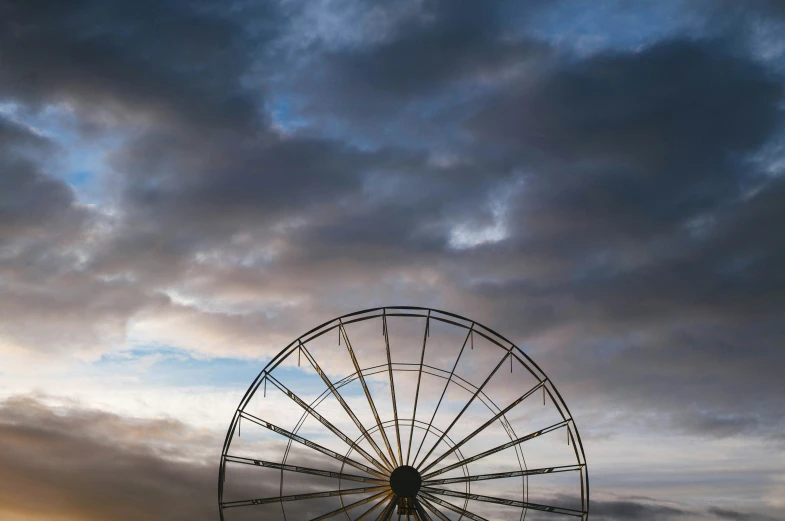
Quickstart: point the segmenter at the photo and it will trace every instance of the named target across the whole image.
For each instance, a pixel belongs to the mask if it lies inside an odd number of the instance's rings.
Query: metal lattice
[[[469,319],[448,312],[416,307],[385,307],[351,313],[325,323],[294,340],[268,363],[246,392],[232,420],[223,448],[219,474],[219,508],[222,521],[249,519],[320,520],[335,518],[348,520],[405,518],[421,521],[443,520],[539,519],[566,516],[587,520],[589,495],[588,473],[581,440],[569,410],[551,381],[523,351],[496,332]]]

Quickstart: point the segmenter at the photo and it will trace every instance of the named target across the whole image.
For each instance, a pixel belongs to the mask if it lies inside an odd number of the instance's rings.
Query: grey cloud
[[[98,220],[95,212],[78,203],[73,189],[64,182],[47,174],[43,166],[45,161],[58,153],[57,148],[50,140],[5,119],[0,119],[0,271],[0,286],[3,296],[0,300],[0,317],[6,343],[22,349],[43,350],[58,349],[62,351],[87,344],[95,353],[99,341],[118,341],[125,328],[125,320],[147,299],[137,290],[122,281],[107,281],[83,270],[83,260],[95,246]],[[49,327],[40,327],[43,320]]]
[[[629,500],[624,500],[620,501],[592,501],[590,507],[591,517],[603,520],[666,520],[683,518],[690,513],[680,508],[667,505],[659,504],[657,502],[645,503]]]
[[[655,45],[639,52],[595,56],[583,62],[522,79],[520,84],[511,86],[474,120],[478,136],[504,143],[515,153],[523,156],[540,175],[531,175],[517,219],[524,223],[535,219],[543,237],[537,246],[547,248],[548,243],[572,235],[571,243],[594,249],[650,241],[656,234],[667,233],[739,196],[739,184],[750,183],[749,167],[738,160],[744,155],[758,150],[778,126],[782,86],[764,68],[730,53],[718,42],[697,43],[682,41]]]
[[[546,73],[542,88],[525,89],[517,95],[548,115],[532,121],[519,117],[537,133],[539,124],[562,126],[552,136],[554,144],[538,154],[545,159],[531,167],[540,169],[525,177],[522,195],[514,199],[508,220],[513,239],[486,251],[458,256],[442,251],[444,260],[459,258],[480,282],[485,270],[499,284],[481,282],[465,289],[499,299],[508,293],[518,304],[522,298],[543,297],[572,300],[578,309],[592,301],[591,315],[630,324],[631,319],[684,313],[728,315],[778,309],[778,278],[776,268],[782,249],[767,222],[776,222],[781,183],[772,181],[753,197],[744,197],[744,185],[761,181],[759,174],[730,155],[753,152],[767,139],[775,125],[780,87],[762,68],[703,44],[669,44],[626,55],[594,58],[561,72]],[[454,213],[444,212],[445,204],[436,190],[433,199],[406,204],[413,196],[402,192],[394,204],[377,203],[364,209],[361,200],[337,223],[326,222],[314,236],[323,260],[333,245],[342,247],[355,236],[363,241],[386,240],[390,250],[416,248],[416,241],[407,242],[424,220],[434,223],[470,214],[477,205],[477,185],[466,181],[466,196],[447,183],[446,201],[462,201],[462,207]],[[550,275],[539,282],[505,276],[505,272],[526,273],[538,264],[550,266]],[[573,155],[589,162],[590,168],[557,162]],[[597,93],[604,101],[576,97],[587,91]],[[500,111],[507,115],[520,113],[519,103]],[[478,164],[469,174],[480,179],[483,165]],[[519,137],[522,146],[532,146],[530,135]],[[671,85],[674,74],[685,88]],[[618,120],[615,127],[599,115]],[[436,229],[442,236],[442,250],[446,226]],[[665,92],[678,92],[669,103]],[[684,78],[677,75],[684,69],[691,71]],[[620,95],[631,91],[632,100]],[[714,148],[701,144],[722,143]]]
[[[353,86],[367,86],[370,91],[400,97],[421,94],[453,80],[481,74],[521,60],[538,48],[535,44],[522,45],[511,35],[504,32],[502,4],[497,2],[456,2],[433,1],[423,3],[423,10],[408,24],[400,28],[386,41],[361,48],[351,48],[328,57],[333,74],[344,79],[344,85],[352,91]]]
[[[140,419],[128,418],[71,404],[48,406],[31,397],[17,396],[0,403],[0,475],[5,485],[0,491],[0,510],[7,516],[45,516],[51,518],[116,521],[135,519],[213,519],[217,517],[216,495],[217,455],[223,438],[218,434],[192,429],[174,420]],[[594,500],[591,505],[592,518],[607,520],[650,519],[654,520],[687,519],[730,519],[742,521],[768,521],[775,517],[714,506],[705,512],[693,511],[681,506],[634,498],[622,498],[617,500]],[[239,493],[252,497],[275,495],[277,488],[246,476],[248,480]],[[291,507],[287,512],[297,515]]]
[[[494,87],[499,77],[548,57],[552,53],[548,47],[518,32],[510,14],[521,16],[539,6],[542,2],[453,2],[438,0],[415,3],[416,8],[406,10],[406,15],[381,14],[383,20],[394,19],[398,22],[365,39],[339,46],[313,45],[292,51],[291,65],[274,82],[298,117],[345,139],[367,143],[399,144],[428,151],[439,149],[453,150],[456,140],[471,148],[471,141],[464,138],[459,123],[475,110],[475,100]],[[373,10],[383,13],[396,10],[396,3],[380,3]],[[331,15],[339,18],[343,13]]]
[[[736,521],[772,521],[776,518],[763,514],[753,513],[745,513],[729,509],[713,507],[709,509],[709,513],[721,519],[728,519]]]
[[[64,411],[54,411],[31,399],[16,398],[5,402],[0,409],[0,438],[2,442],[0,471],[4,485],[0,491],[3,516],[12,518],[32,516],[49,518],[121,521],[135,519],[214,519],[217,514],[214,491],[216,466],[210,461],[178,461],[174,456],[188,453],[182,443],[190,434],[182,425],[165,421],[135,421],[104,413],[76,408]],[[163,439],[175,448],[175,454],[158,454],[154,446]],[[211,439],[213,446],[219,440]]]
[[[121,344],[130,318],[171,317],[179,326],[172,339],[200,326],[232,346],[256,344],[266,333],[288,340],[313,322],[368,305],[410,302],[455,309],[525,341],[546,342],[548,335],[573,331],[542,358],[565,377],[572,376],[562,357],[576,355],[584,372],[573,388],[618,396],[621,405],[635,409],[668,410],[675,421],[685,417],[676,399],[686,396],[708,412],[685,425],[697,432],[770,434],[779,424],[772,415],[781,386],[774,369],[780,363],[783,243],[773,223],[782,221],[782,179],[764,177],[748,159],[781,125],[781,78],[724,41],[670,41],[633,52],[563,57],[521,35],[507,35],[494,5],[428,3],[425,17],[395,28],[387,39],[326,51],[307,46],[288,56],[270,12],[253,14],[175,3],[133,6],[18,2],[9,5],[3,33],[2,95],[34,108],[58,100],[78,100],[78,116],[94,122],[93,111],[111,111],[118,119],[149,116],[110,158],[111,197],[118,214],[76,226],[85,258],[64,251],[59,233],[12,259],[8,273],[23,283],[5,291],[3,302],[15,341],[29,349],[47,350],[62,333],[105,350],[107,336]],[[79,214],[69,188],[26,159],[20,172],[6,177],[15,218],[45,226]],[[271,88],[290,87],[330,118],[282,135],[259,114]],[[449,235],[457,223],[492,225],[495,189],[504,192],[517,179],[523,183],[503,210],[507,237],[460,251],[450,247]],[[206,310],[169,300],[174,291],[208,303]],[[410,115],[404,106],[417,107],[413,134],[396,135]],[[55,319],[48,331],[29,334],[39,317]],[[317,125],[333,117],[349,127],[339,138],[329,124]],[[253,24],[261,24],[258,40],[249,37]],[[455,151],[439,164],[437,150]],[[744,387],[755,375],[761,391]],[[95,239],[96,222],[110,230]],[[267,73],[288,78],[267,83]]]
[[[634,497],[624,498],[617,500],[593,500],[590,508],[591,518],[605,521],[620,520],[649,520],[710,519],[727,519],[743,521],[766,521],[776,519],[764,514],[712,507],[704,511],[693,510],[680,505],[662,503],[656,500],[648,498],[644,501]]]
[[[211,520],[218,518],[217,497],[218,460],[223,439],[219,434],[191,428],[175,420],[127,418],[102,411],[84,408],[75,403],[53,407],[27,396],[16,396],[0,403],[0,476],[4,485],[0,492],[0,515],[11,518],[44,517],[48,519],[122,521],[142,518],[152,520]],[[232,489],[244,499],[275,496],[279,494],[278,482],[261,480],[253,473],[240,475]],[[295,494],[325,490],[325,483],[301,480]],[[319,502],[287,508],[290,515],[307,517]]]
[[[423,161],[378,154],[357,169],[354,182],[323,193],[333,202],[345,195],[350,203],[316,215],[317,219],[282,236],[286,248],[273,262],[258,265],[260,273],[248,274],[255,287],[314,296],[347,293],[350,301],[367,299],[360,282],[395,292],[384,277],[410,277],[430,266],[433,296],[407,285],[405,292],[434,303],[449,302],[472,317],[483,312],[527,340],[579,324],[588,340],[574,340],[545,358],[578,351],[585,380],[576,376],[577,388],[623,396],[627,406],[670,411],[674,424],[694,432],[733,435],[752,433],[769,436],[780,427],[775,415],[781,384],[773,369],[783,332],[774,324],[782,306],[778,265],[785,250],[771,223],[781,221],[781,180],[766,180],[741,158],[756,151],[777,127],[780,83],[765,70],[717,43],[671,42],[633,53],[602,55],[541,70],[533,85],[512,83],[480,121],[502,125],[512,159],[437,170]],[[508,217],[510,239],[462,253],[449,250],[446,239],[451,219],[472,215],[480,197],[499,181],[485,177],[487,170],[509,176],[514,167],[531,169],[520,195],[513,198]],[[363,169],[378,167],[382,157],[384,167],[402,165],[430,175],[426,180],[410,177],[407,188],[377,200],[358,192]],[[226,221],[242,230],[250,223],[243,201],[254,194],[233,193],[219,199],[214,213],[206,201],[192,207],[204,211],[207,223]],[[208,171],[202,192],[187,192],[149,207],[165,223],[200,222],[195,214],[185,219],[193,194],[219,194]],[[308,191],[318,186],[299,182],[303,204],[290,213],[309,216]],[[750,390],[748,383],[754,375],[762,391]],[[757,192],[747,195],[748,186],[762,182]],[[476,130],[500,138],[480,123]],[[698,415],[685,401],[707,410]],[[524,118],[527,106],[540,117]],[[703,228],[690,220],[705,217]],[[606,343],[622,347],[617,351],[605,349]]]
[[[0,179],[0,231],[0,241],[7,243],[16,235],[31,231],[54,222],[64,226],[68,223],[78,226],[81,212],[74,205],[75,200],[73,190],[64,183],[51,178],[45,174],[31,156],[46,157],[53,153],[54,146],[49,140],[10,120],[0,117],[0,171],[2,175]]]
[[[210,143],[198,139],[193,141],[156,143],[150,141],[135,144],[127,150],[118,167],[128,171],[126,195],[130,209],[140,213],[151,212],[157,217],[165,217],[168,212],[176,219],[191,223],[198,221],[203,232],[209,232],[210,223],[218,223],[227,218],[237,217],[234,225],[252,224],[256,218],[275,218],[284,212],[296,215],[299,208],[304,210],[320,204],[330,204],[343,195],[349,195],[359,187],[362,170],[386,161],[383,154],[365,153],[338,143],[325,140],[294,139],[257,139],[247,136],[247,143],[235,144],[229,141]],[[145,180],[133,175],[138,172],[166,172]],[[196,155],[198,166],[192,166]]]
[[[52,2],[43,0],[34,2],[13,1],[4,3],[0,43],[3,59],[0,92],[36,107],[55,102],[67,102],[78,105],[83,113],[104,112],[121,121],[144,115],[161,120],[221,127],[242,125],[251,128],[258,113],[255,97],[241,87],[239,79],[250,65],[250,57],[240,36],[242,30],[234,11],[217,9],[212,3],[158,2]],[[248,19],[259,18],[261,24],[271,24],[274,12],[249,9],[243,13]]]
[[[505,142],[510,152],[531,159],[532,170],[512,211],[513,235],[505,251],[516,261],[503,262],[489,253],[480,258],[491,263],[485,277],[478,275],[469,289],[499,311],[514,309],[509,324],[531,339],[569,324],[580,325],[584,340],[574,339],[575,348],[562,348],[584,362],[575,367],[595,367],[593,374],[615,374],[611,394],[641,386],[641,406],[653,393],[670,412],[692,402],[713,410],[702,418],[692,410],[678,417],[694,429],[719,433],[754,432],[767,423],[770,435],[778,429],[777,404],[766,396],[782,393],[780,380],[769,368],[776,367],[784,332],[776,324],[783,306],[781,269],[785,246],[769,223],[782,221],[782,179],[769,179],[743,158],[757,151],[779,126],[781,94],[779,79],[716,43],[671,42],[633,53],[592,56],[583,62],[543,71],[541,76],[526,79],[492,102],[477,122],[476,131]],[[525,269],[545,265],[534,278]]]
[[[688,159],[704,158],[694,165],[697,171],[710,160],[723,160],[729,152],[753,149],[766,139],[777,121],[777,104],[782,94],[782,87],[763,67],[735,53],[727,42],[678,40],[658,43],[637,52],[606,52],[576,63],[567,63],[520,79],[520,83],[506,90],[477,117],[476,128],[482,133],[520,148],[530,147],[557,154],[560,158],[605,159],[651,169],[666,179],[671,168]]]

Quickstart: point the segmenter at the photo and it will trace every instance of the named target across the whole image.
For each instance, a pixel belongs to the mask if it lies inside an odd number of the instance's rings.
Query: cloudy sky
[[[244,391],[265,363],[296,336],[338,315],[372,306],[417,305],[460,312],[502,333],[531,355],[559,388],[580,426],[592,482],[592,520],[770,520],[785,519],[785,232],[785,6],[778,0],[547,1],[363,0],[194,1],[0,0],[0,518],[12,521],[216,520],[215,486],[223,436]]]

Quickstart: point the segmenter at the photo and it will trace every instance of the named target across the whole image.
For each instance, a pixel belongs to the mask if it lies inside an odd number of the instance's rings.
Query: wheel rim
[[[561,395],[541,369],[521,349],[491,329],[464,317],[435,309],[412,307],[386,307],[359,311],[330,320],[295,339],[266,365],[245,393],[227,431],[219,469],[219,508],[222,521],[264,518],[290,520],[355,519],[477,520],[588,517],[589,483],[584,453],[577,427]],[[565,457],[555,441],[557,435],[569,448]],[[542,393],[542,411],[532,408]],[[545,464],[527,465],[527,455]],[[381,332],[382,339],[371,337],[374,330]]]

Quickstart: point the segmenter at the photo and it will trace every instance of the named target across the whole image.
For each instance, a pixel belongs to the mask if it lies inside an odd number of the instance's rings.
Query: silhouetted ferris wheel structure
[[[359,311],[328,321],[294,340],[270,361],[249,387],[233,417],[223,448],[219,474],[219,508],[222,521],[269,519],[289,521],[338,519],[361,520],[414,519],[420,521],[526,519],[588,518],[589,486],[585,457],[577,427],[563,399],[550,380],[522,350],[496,332],[472,320],[444,311],[415,307],[386,307]]]

